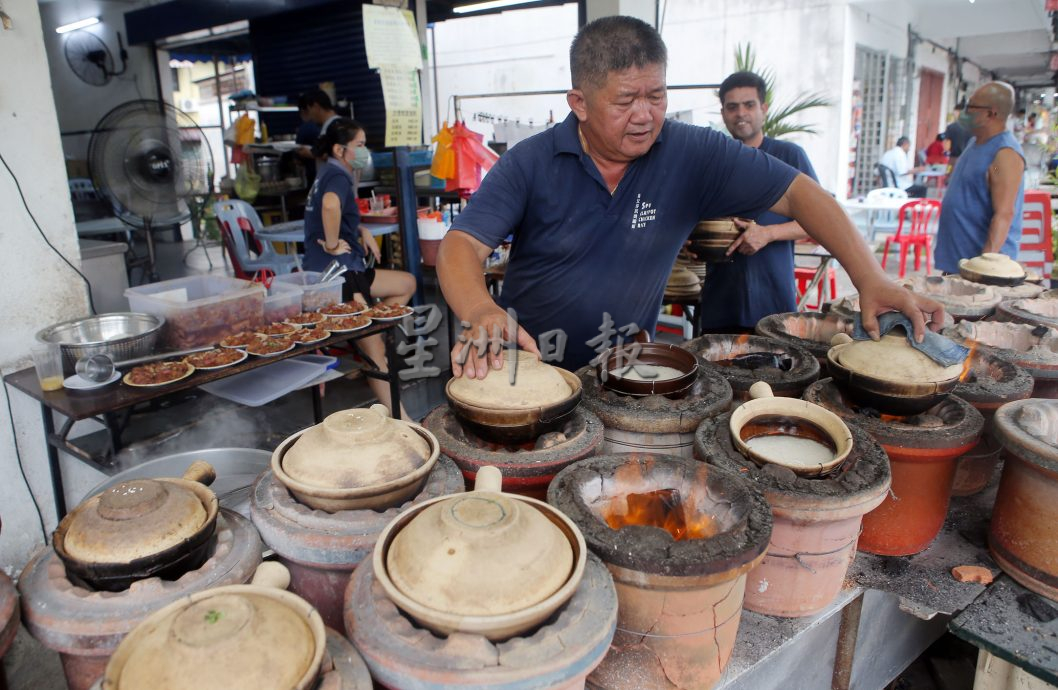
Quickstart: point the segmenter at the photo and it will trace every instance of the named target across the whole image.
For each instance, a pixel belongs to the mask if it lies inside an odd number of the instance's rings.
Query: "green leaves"
[[[800,93],[791,103],[774,107],[775,73],[770,67],[757,68],[755,55],[751,43],[741,44],[736,45],[735,57],[736,71],[748,71],[756,73],[764,80],[766,87],[765,102],[768,106],[768,112],[765,117],[763,128],[764,135],[777,139],[793,133],[819,134],[815,124],[800,124],[793,121],[795,116],[811,109],[828,107],[834,104],[821,92]]]

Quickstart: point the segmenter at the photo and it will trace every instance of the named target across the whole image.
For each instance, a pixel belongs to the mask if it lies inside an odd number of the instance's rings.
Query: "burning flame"
[[[740,335],[735,339],[734,343],[735,347],[741,348],[747,344],[751,334],[745,333]]]
[[[976,340],[971,342],[968,355],[964,361],[962,371],[959,378],[959,383],[964,382],[970,373],[975,353],[978,343]]]
[[[630,525],[651,526],[667,530],[674,540],[699,539],[710,538],[718,532],[717,523],[709,516],[696,511],[689,505],[683,502],[678,489],[669,488],[640,493],[631,493],[615,497],[603,511],[603,517],[611,528],[617,530]],[[625,511],[619,512],[622,507]]]
[[[880,413],[878,418],[882,421],[889,422],[902,422],[906,421],[910,417],[906,416],[893,415],[884,413]]]

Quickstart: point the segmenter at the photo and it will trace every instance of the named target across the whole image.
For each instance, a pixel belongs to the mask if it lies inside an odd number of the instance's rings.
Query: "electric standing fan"
[[[112,204],[116,215],[127,224],[145,231],[147,249],[146,272],[152,282],[158,280],[152,229],[181,223],[192,219],[192,213],[201,207],[195,200],[212,193],[213,171],[211,150],[205,135],[189,115],[165,102],[146,100],[136,100],[119,105],[104,116],[94,129],[88,148],[88,160],[94,185]]]

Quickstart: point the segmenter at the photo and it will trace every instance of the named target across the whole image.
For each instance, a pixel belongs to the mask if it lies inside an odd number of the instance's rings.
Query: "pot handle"
[[[282,590],[286,590],[290,583],[290,572],[285,566],[278,562],[272,561],[264,561],[257,568],[252,579],[251,584],[259,586],[271,587]]]
[[[755,400],[758,399],[775,397],[772,389],[769,384],[763,381],[758,381],[750,386],[749,391],[750,398]]]
[[[847,344],[853,342],[853,338],[846,333],[840,332],[834,335],[831,339],[830,344],[833,348],[834,347]]]
[[[206,486],[210,486],[215,481],[216,477],[215,468],[205,461],[197,460],[190,465],[183,475],[183,479],[190,481],[198,482]]]
[[[489,465],[479,469],[475,477],[474,490],[476,492],[480,491],[498,493],[502,493],[502,474],[500,470],[494,466]]]

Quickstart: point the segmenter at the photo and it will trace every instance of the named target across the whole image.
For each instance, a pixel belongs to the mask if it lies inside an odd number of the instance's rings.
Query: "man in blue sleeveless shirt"
[[[572,112],[564,122],[513,147],[497,162],[441,244],[437,269],[445,299],[459,319],[469,324],[469,339],[495,335],[537,354],[536,336],[545,344],[566,344],[544,353],[549,359],[570,370],[585,365],[603,346],[616,343],[617,329],[632,324],[650,334],[655,327],[664,287],[678,252],[698,220],[726,216],[757,218],[767,210],[794,219],[837,257],[857,285],[866,328],[877,335],[877,314],[895,310],[905,313],[923,336],[927,314],[935,325],[944,317],[941,305],[896,286],[884,273],[840,206],[808,176],[754,148],[746,147],[716,131],[665,120],[667,50],[655,28],[626,15],[601,18],[581,28],[571,47],[571,89],[566,96]],[[503,364],[498,348],[483,353],[469,343],[457,343],[452,352],[453,374],[479,378]],[[482,263],[511,232],[514,237],[499,306],[493,301],[485,287]],[[509,325],[506,307],[517,313],[517,326]]]
[[[771,314],[796,311],[796,296],[794,274],[794,241],[807,237],[800,225],[790,218],[766,211],[755,220],[734,220],[745,231],[728,249],[730,263],[717,263],[708,267],[703,286],[699,317],[703,331],[725,333],[751,331],[760,319]],[[732,137],[743,144],[760,150],[816,180],[816,174],[804,150],[796,144],[764,136],[763,127],[767,110],[765,82],[759,75],[744,71],[729,75],[720,85],[721,116]]]
[[[974,257],[986,252],[1001,252],[1016,260],[1021,236],[1025,161],[1021,146],[1006,128],[1006,122],[1013,108],[1014,89],[1003,82],[990,82],[978,88],[970,98],[959,120],[973,135],[957,162],[943,200],[935,248],[935,264],[938,269],[950,273],[957,273],[959,259]]]

